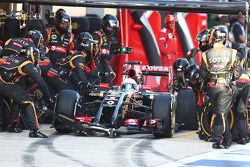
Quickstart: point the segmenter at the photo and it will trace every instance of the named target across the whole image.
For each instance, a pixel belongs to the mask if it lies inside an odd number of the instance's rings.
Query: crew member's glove
[[[35,96],[39,99],[42,99],[43,98],[43,94],[41,90],[37,89],[34,91]]]

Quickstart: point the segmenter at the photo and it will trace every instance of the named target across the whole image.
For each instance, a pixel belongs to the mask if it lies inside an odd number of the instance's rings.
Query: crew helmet
[[[199,43],[199,49],[203,52],[207,51],[210,47],[209,43],[208,45],[209,35],[209,31],[211,30],[207,29],[206,30],[202,30],[201,33],[200,31],[196,37],[196,41],[200,42]]]
[[[186,69],[190,64],[186,58],[178,58],[174,63],[173,65],[174,73],[185,71]]]
[[[193,65],[188,66],[185,71],[185,76],[189,81],[191,83],[197,82],[198,81],[200,77],[199,70],[199,66],[195,64],[191,64]]]
[[[214,44],[216,42],[223,41],[223,44],[227,43],[226,42],[228,31],[226,27],[224,26],[215,26],[211,28],[209,32],[209,37],[208,44]]]
[[[27,37],[32,39],[37,48],[38,48],[42,45],[43,45],[44,40],[43,37],[43,36],[40,31],[36,30],[31,30],[27,33]]]
[[[71,18],[68,14],[64,12],[62,12],[58,13],[55,17],[55,24],[56,28],[61,34],[65,34],[69,30],[71,22]],[[60,25],[63,24],[62,23],[66,25],[64,26]]]
[[[94,52],[95,52],[97,46],[95,41],[94,40],[92,36],[89,32],[83,32],[79,34],[76,39],[76,46],[78,49],[83,51],[87,53]]]
[[[115,33],[117,30],[119,26],[119,22],[116,16],[109,14],[107,14],[103,17],[102,22],[102,29],[106,35],[111,35],[115,34]]]

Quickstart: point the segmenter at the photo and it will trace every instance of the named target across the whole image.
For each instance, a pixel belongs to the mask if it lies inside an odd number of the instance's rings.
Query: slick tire
[[[102,22],[101,18],[97,17],[87,17],[89,22],[89,26],[90,24],[89,28],[89,32],[92,33],[100,29],[101,27],[101,20]]]
[[[199,126],[198,121],[198,109],[193,91],[190,89],[185,89],[187,90],[182,90],[178,92],[177,99],[176,119],[176,120],[181,130],[197,130]]]
[[[207,139],[211,137],[211,120],[213,113],[211,103],[209,103],[208,106],[205,106],[200,116],[200,127],[201,129],[199,133],[200,140],[201,138],[203,140],[204,138]],[[235,117],[234,113],[232,109],[230,109],[228,117],[229,121],[230,129],[231,129],[232,137],[234,138],[236,132],[235,125]]]
[[[79,101],[80,96],[77,91],[71,90],[63,90],[61,91],[60,91],[57,97],[55,109],[55,111],[54,126],[57,132],[62,133],[67,133],[72,132],[72,127],[71,129],[70,123],[74,122],[74,117],[76,112],[76,108]]]
[[[13,17],[8,17],[4,25],[4,41],[6,41],[11,38],[18,37],[20,37],[21,33],[19,22],[19,20]]]
[[[162,123],[162,129],[153,130],[153,135],[157,138],[171,138],[174,133],[174,129],[176,128],[172,128],[172,123],[174,122],[172,118],[171,108],[172,98],[169,96],[171,95],[156,95],[153,100],[152,111],[152,115],[153,119],[159,119]]]
[[[88,18],[84,17],[72,17],[72,32],[75,36],[76,38],[78,34],[82,32],[89,32],[89,28],[90,26]]]
[[[77,91],[71,90],[64,90],[60,91],[57,97],[55,111],[56,114],[61,114],[67,117],[72,118],[75,116],[76,108],[80,98],[80,96]]]

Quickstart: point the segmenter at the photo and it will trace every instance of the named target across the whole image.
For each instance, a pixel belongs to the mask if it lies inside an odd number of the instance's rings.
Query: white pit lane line
[[[220,149],[218,150],[216,149],[213,151],[199,155],[185,158],[181,160],[175,162],[164,164],[156,167],[249,167],[250,165],[250,143],[249,143],[245,145],[242,145],[234,144],[228,149]]]

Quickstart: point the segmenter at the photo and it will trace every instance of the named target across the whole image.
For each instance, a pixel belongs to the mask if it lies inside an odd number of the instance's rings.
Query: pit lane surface
[[[219,167],[250,166],[250,144],[244,146],[234,144],[229,150],[215,150],[211,148],[211,143],[206,142],[199,140],[195,132],[177,132],[173,138],[155,140],[151,134],[142,134],[124,135],[118,138],[99,137],[76,137],[71,134],[67,135],[59,135],[55,133],[54,129],[50,129],[48,125],[42,125],[42,131],[49,135],[49,139],[39,139],[29,138],[27,130],[20,134],[16,134],[4,132],[0,133],[0,166],[5,167],[79,167],[122,167],[126,166],[131,167],[182,167],[190,166],[209,167],[214,166]]]

